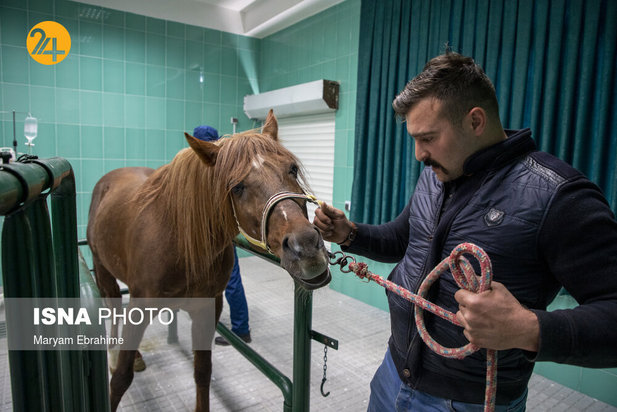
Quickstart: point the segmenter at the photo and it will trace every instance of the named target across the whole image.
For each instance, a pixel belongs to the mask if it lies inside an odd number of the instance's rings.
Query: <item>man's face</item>
[[[463,127],[454,127],[446,115],[442,112],[443,102],[434,98],[427,98],[418,102],[406,115],[407,130],[409,134],[415,141],[415,156],[418,161],[424,162],[427,166],[431,166],[438,179],[442,182],[454,180],[463,174],[463,165],[466,159],[479,148],[477,138],[470,134],[466,134]]]

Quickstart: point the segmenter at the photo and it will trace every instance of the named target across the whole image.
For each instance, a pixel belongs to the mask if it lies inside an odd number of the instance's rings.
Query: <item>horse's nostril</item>
[[[314,227],[315,231],[314,236],[315,234],[315,244],[317,248],[320,248],[322,241],[321,233],[319,231],[316,227]]]
[[[281,245],[283,252],[296,259],[303,259],[312,256],[315,252],[315,250],[320,250],[323,245],[322,238],[318,230],[314,228],[316,230],[304,230],[298,233],[290,233],[285,235],[281,241]]]
[[[291,254],[297,258],[301,254],[302,248],[301,243],[299,243],[299,240],[295,234],[291,233],[286,235],[285,235],[282,241],[282,247],[284,252]]]
[[[284,236],[282,244],[283,250],[289,250],[289,235],[285,235],[287,236]]]

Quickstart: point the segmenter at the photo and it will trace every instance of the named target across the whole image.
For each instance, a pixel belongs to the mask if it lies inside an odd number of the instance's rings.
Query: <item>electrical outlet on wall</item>
[[[344,203],[344,209],[348,212],[350,212],[351,206],[351,202],[350,200],[346,200]]]

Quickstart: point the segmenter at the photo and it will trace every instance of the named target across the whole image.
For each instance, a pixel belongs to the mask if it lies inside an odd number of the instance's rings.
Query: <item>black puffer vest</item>
[[[529,129],[518,131],[507,131],[509,138],[471,156],[464,165],[465,175],[453,182],[442,184],[429,167],[424,170],[417,184],[411,203],[409,223],[409,242],[405,256],[389,276],[390,280],[416,293],[425,276],[461,242],[471,242],[483,248],[492,260],[494,280],[503,283],[522,304],[530,308],[544,309],[559,290],[557,283],[551,278],[538,252],[538,233],[553,197],[559,186],[566,180],[551,165],[557,164],[550,155],[536,151]],[[463,360],[447,359],[435,354],[423,343],[416,330],[411,303],[392,293],[388,293],[392,327],[390,350],[401,379],[411,387],[444,398],[473,403],[483,403],[486,367],[486,350],[481,350]],[[498,351],[498,381],[497,404],[506,404],[520,396],[525,391],[533,366],[520,350]],[[425,319],[428,331],[436,341],[448,347],[459,347],[468,343],[461,329],[425,311]],[[459,309],[453,295],[459,288],[448,271],[431,289],[429,300],[454,313]],[[470,259],[479,275],[479,268],[474,259]]]

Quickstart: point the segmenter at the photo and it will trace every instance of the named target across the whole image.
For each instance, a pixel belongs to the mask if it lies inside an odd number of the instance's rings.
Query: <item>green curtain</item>
[[[530,127],[539,149],[554,154],[583,172],[603,190],[613,210],[617,208],[617,0],[362,0],[355,147],[355,160],[351,218],[355,221],[382,224],[398,215],[411,196],[422,165],[414,159],[413,144],[402,123],[395,118],[391,102],[408,81],[420,72],[429,59],[444,52],[447,44],[452,50],[473,57],[484,69],[495,85],[504,127],[513,129]]]

